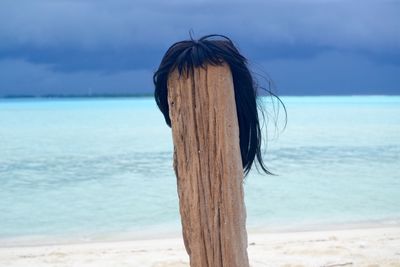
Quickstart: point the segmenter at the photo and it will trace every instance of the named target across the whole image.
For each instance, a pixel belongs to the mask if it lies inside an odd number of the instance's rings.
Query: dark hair
[[[188,73],[197,67],[203,67],[207,64],[218,65],[225,63],[229,65],[232,74],[239,129],[240,146],[242,162],[245,175],[249,172],[256,157],[260,168],[267,174],[272,174],[267,168],[262,160],[261,145],[262,138],[257,107],[257,86],[247,65],[247,59],[241,55],[231,40],[227,37],[222,35],[213,34],[207,35],[197,40],[187,40],[175,43],[168,49],[163,58],[158,69],[154,74],[153,79],[155,90],[154,96],[157,104],[164,116],[167,125],[171,127],[171,121],[169,116],[168,95],[167,83],[169,75],[176,67],[181,75],[184,70]]]

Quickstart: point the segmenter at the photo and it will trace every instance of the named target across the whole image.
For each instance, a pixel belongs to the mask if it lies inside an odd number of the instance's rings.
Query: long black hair
[[[257,159],[258,164],[265,173],[272,174],[267,168],[262,158],[261,147],[261,142],[262,138],[257,107],[257,85],[250,72],[246,58],[240,54],[238,50],[233,43],[228,37],[216,34],[204,36],[197,40],[192,39],[178,42],[174,44],[168,49],[163,58],[158,69],[154,74],[153,81],[155,88],[154,96],[157,104],[164,116],[167,125],[171,127],[171,120],[169,116],[168,95],[167,81],[170,73],[177,68],[180,74],[184,71],[188,73],[194,69],[192,68],[203,67],[207,64],[220,65],[226,62],[229,66],[232,74],[237,113],[239,128],[239,134],[242,163],[245,175],[247,175],[251,168],[255,159]],[[278,97],[270,92],[273,95],[283,104]]]

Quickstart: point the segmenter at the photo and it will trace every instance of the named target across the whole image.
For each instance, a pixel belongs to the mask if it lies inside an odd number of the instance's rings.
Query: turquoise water
[[[78,237],[93,238],[100,235],[132,233],[154,233],[160,231],[176,231],[180,229],[175,177],[172,168],[172,142],[170,130],[165,123],[152,98],[98,98],[94,99],[21,99],[0,100],[0,240],[35,237]],[[282,97],[288,111],[288,126],[278,137],[274,135],[273,121],[269,122],[269,140],[266,154],[267,166],[279,176],[260,175],[254,169],[245,181],[246,201],[249,227],[282,228],[300,228],[305,225],[345,223],[378,221],[398,224],[400,220],[400,96],[354,96],[350,97]]]

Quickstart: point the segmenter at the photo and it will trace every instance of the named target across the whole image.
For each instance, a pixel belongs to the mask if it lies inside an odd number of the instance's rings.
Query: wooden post
[[[224,64],[220,66],[205,65],[205,69],[196,67],[189,76],[183,75],[179,77],[178,71],[174,70],[169,76],[168,83],[168,94],[169,114],[171,119],[174,149],[174,168],[177,178],[180,210],[185,247],[189,255],[191,267],[249,267],[247,251],[247,235],[245,226],[246,214],[244,202],[243,183],[243,172],[239,142],[239,131],[231,70]]]

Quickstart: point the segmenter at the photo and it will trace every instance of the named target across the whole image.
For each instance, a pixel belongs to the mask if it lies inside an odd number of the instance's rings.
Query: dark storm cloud
[[[324,57],[327,61],[320,64],[329,64],[329,59],[323,55],[336,52],[349,54],[374,62],[372,68],[379,72],[379,64],[400,66],[400,21],[397,17],[400,11],[399,1],[341,1],[337,0],[267,1],[160,1],[105,1],[51,0],[21,1],[3,0],[0,4],[0,62],[26,62],[30,67],[25,69],[31,71],[34,66],[43,67],[50,73],[79,73],[88,71],[106,75],[116,75],[120,72],[136,71],[150,73],[156,69],[162,55],[173,42],[188,38],[191,28],[197,37],[210,33],[222,33],[232,37],[242,51],[254,62],[258,63],[271,61],[271,65],[286,62],[288,68],[292,59],[302,63],[312,60],[319,62],[317,57]],[[0,91],[5,86],[0,82]],[[14,72],[15,76],[22,75]]]
[[[86,50],[79,47],[71,46],[68,47],[61,44],[59,46],[41,47],[32,47],[27,45],[16,47],[11,47],[0,52],[0,58],[5,59],[22,59],[34,63],[51,65],[52,70],[64,72],[71,72],[85,70],[99,70],[105,72],[111,72],[146,68],[150,68],[154,67],[154,63],[162,56],[159,48],[142,45],[137,45],[132,48],[126,48],[122,47],[118,48],[97,47],[92,49]]]
[[[1,49],[1,56],[20,58],[36,63],[49,63],[59,70],[103,69],[103,70],[143,68],[153,65],[167,45],[176,40],[187,37],[190,28],[199,34],[217,32],[227,33],[231,36],[257,59],[284,57],[302,57],[313,56],[326,49],[356,50],[389,60],[397,56],[400,49],[399,21],[396,14],[400,10],[398,2],[393,2],[303,1],[217,2],[207,1],[67,1],[10,1],[3,3],[0,13],[2,22],[0,27]]]

